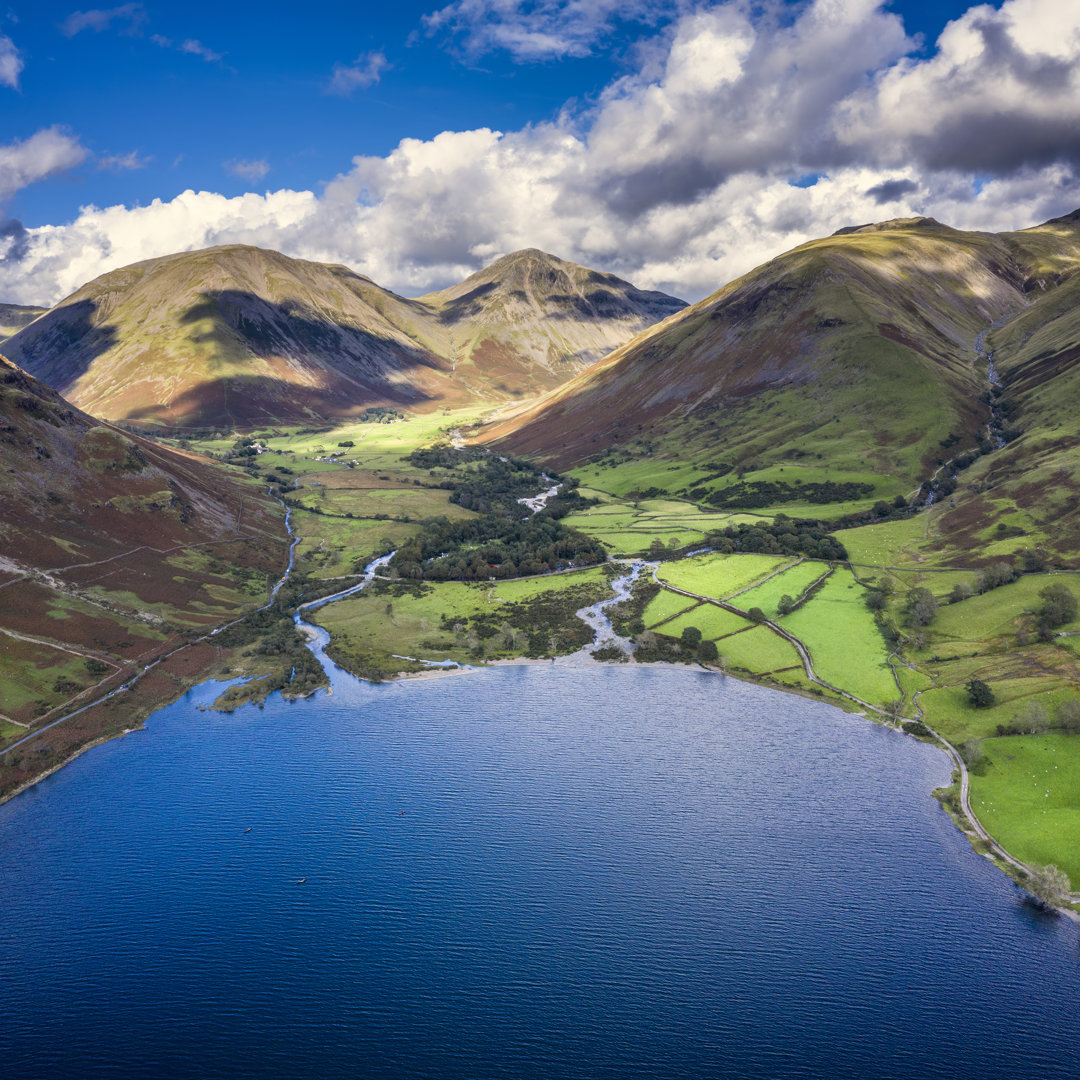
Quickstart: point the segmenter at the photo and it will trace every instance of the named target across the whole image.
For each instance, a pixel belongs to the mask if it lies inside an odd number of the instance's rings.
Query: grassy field
[[[1069,875],[1074,889],[1080,887],[1080,846],[1075,842],[1080,833],[1080,735],[1050,734],[986,739],[983,746],[987,761],[971,775],[971,806],[987,829],[1013,854],[1029,864],[1056,864]]]
[[[928,560],[922,551],[926,541],[926,515],[918,515],[898,520],[843,530],[840,537],[852,561],[879,566],[904,566],[915,565]]]
[[[680,588],[706,596],[721,599],[754,583],[792,560],[784,557],[754,554],[742,554],[724,555],[711,553],[675,562],[662,564],[657,575],[659,579]]]
[[[757,674],[795,666],[802,670],[798,655],[793,646],[767,627],[759,626],[742,633],[736,634],[719,642],[718,646],[721,656],[725,658],[730,668],[741,669]]]
[[[667,590],[663,590],[650,600],[644,611],[643,620],[647,628],[655,628],[666,620],[686,610],[695,610],[701,603],[685,596]]]
[[[703,603],[690,611],[677,617],[659,628],[659,632],[676,637],[680,636],[684,628],[691,626],[698,627],[705,639],[716,639],[736,632],[745,630],[753,625],[748,621],[713,604]]]
[[[411,668],[394,660],[394,655],[439,661],[448,659],[464,664],[536,653],[560,654],[578,649],[592,637],[573,613],[575,609],[610,595],[607,572],[599,567],[578,572],[490,584],[449,582],[425,585],[417,589],[394,587],[368,590],[320,609],[311,617],[330,632],[347,667],[350,655],[378,669],[383,675]],[[522,608],[537,606],[534,620],[523,616]],[[483,623],[488,622],[492,632],[488,635]],[[564,599],[560,612],[552,611]]]
[[[780,622],[801,640],[811,652],[815,671],[822,679],[874,705],[897,699],[899,693],[887,662],[888,649],[865,603],[865,590],[857,584],[849,570],[838,570],[806,604]]]
[[[1019,617],[1036,610],[1042,603],[1038,593],[1051,582],[1062,583],[1080,599],[1080,583],[1074,575],[1033,575],[1022,577],[1015,582],[940,609],[933,625],[936,637],[973,643],[1015,634]],[[1080,620],[1058,628],[1065,631],[1080,629]]]
[[[771,578],[762,584],[738,595],[734,602],[740,607],[747,610],[752,607],[760,607],[770,619],[778,615],[777,606],[782,596],[788,595],[797,600],[809,586],[828,572],[829,564],[815,561],[804,561]]]
[[[972,705],[962,682],[925,691],[919,700],[926,712],[927,721],[955,744],[971,739],[986,739],[995,736],[998,724],[1012,724],[1028,702],[1037,700],[1052,714],[1062,701],[1073,699],[1078,695],[1065,679],[1054,676],[1042,676],[994,679],[989,671],[983,673],[995,693],[996,703],[990,707],[976,708]]]

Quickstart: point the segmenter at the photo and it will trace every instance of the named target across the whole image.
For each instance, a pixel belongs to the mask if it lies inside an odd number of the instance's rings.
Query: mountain
[[[278,506],[258,487],[223,472],[220,467],[108,426],[75,408],[58,394],[0,355],[0,502],[3,506],[3,576],[26,574],[43,575],[46,585],[58,567],[97,566],[131,552],[131,558],[109,569],[110,589],[123,578],[123,588],[142,595],[147,605],[161,601],[163,589],[177,602],[196,584],[149,579],[144,570],[170,548],[232,542],[240,532],[273,548],[271,562],[276,569],[283,558],[285,535]]]
[[[663,293],[640,290],[616,276],[595,271],[534,249],[526,249],[503,257],[452,288],[420,297],[418,301],[437,312],[439,324],[447,330],[447,339],[439,342],[441,351],[452,358],[458,378],[514,397],[556,387],[650,326],[685,308],[686,303]]]
[[[113,420],[177,428],[257,425],[351,416],[373,405],[426,410],[473,401],[505,401],[552,386],[660,317],[680,308],[683,303],[534,251],[507,257],[457,288],[411,301],[346,268],[304,261],[252,247],[228,246],[150,260],[114,271],[91,282],[10,339],[5,347],[11,358],[91,413]]]
[[[974,543],[990,523],[1017,512],[1033,513],[1040,523],[1032,532],[1062,551],[1079,545],[1065,537],[1080,495],[1080,429],[1073,405],[1080,397],[1080,213],[1019,232],[995,234],[959,231],[924,217],[849,228],[781,255],[634,339],[580,375],[489,428],[480,437],[510,451],[536,455],[561,468],[595,461],[597,469],[666,461],[696,462],[702,475],[689,483],[695,499],[726,506],[723,491],[742,479],[786,483],[854,478],[873,484],[877,494],[903,494],[937,472],[943,480],[962,470],[952,463],[1008,440],[970,472],[1010,498],[962,490],[947,527]],[[793,501],[782,485],[774,502]]]
[[[9,304],[0,304],[0,344],[5,341],[46,311],[47,308]]]
[[[0,746],[10,747],[34,730],[41,736],[4,757],[0,777],[0,801],[96,742],[134,728],[143,717],[222,665],[221,639],[196,640],[266,601],[268,583],[279,577],[287,561],[288,539],[281,509],[256,482],[224,468],[125,434],[86,415],[21,369],[0,356],[0,661]]]

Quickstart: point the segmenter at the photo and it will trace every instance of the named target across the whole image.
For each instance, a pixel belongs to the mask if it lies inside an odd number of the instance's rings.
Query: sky
[[[447,286],[507,252],[530,246],[695,301],[790,247],[853,224],[924,214],[966,230],[1024,228],[1080,207],[1080,1],[1006,0],[999,4],[858,0],[441,0],[302,5],[294,3],[125,3],[96,9],[42,0],[12,0],[0,10],[0,302],[52,304],[104,272],[147,258],[226,243],[250,243],[309,259],[342,263],[407,296]]]

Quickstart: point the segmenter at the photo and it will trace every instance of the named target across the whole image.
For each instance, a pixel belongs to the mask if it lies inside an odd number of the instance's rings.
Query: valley
[[[250,307],[179,308],[160,325],[196,327],[202,343],[189,357],[189,332],[120,329],[91,358],[71,329],[71,300],[29,322],[4,348],[73,392],[75,405],[8,364],[4,556],[0,586],[0,798],[98,741],[137,725],[153,708],[207,677],[229,680],[216,705],[230,711],[278,692],[299,699],[326,684],[291,619],[299,604],[350,588],[372,561],[386,557],[368,588],[312,612],[336,664],[370,681],[433,675],[431,664],[607,662],[687,664],[823,701],[956,749],[955,784],[938,794],[978,851],[1033,888],[1002,851],[1031,868],[1052,863],[1080,881],[1072,843],[1080,805],[1080,440],[1073,407],[1080,336],[1070,304],[1080,255],[1080,223],[1074,215],[1019,234],[965,234],[924,218],[857,228],[794,250],[691,307],[534,252],[516,253],[448,291],[407,301],[342,268],[305,269],[307,289],[343,289],[385,321],[377,349],[343,373],[341,344],[308,337],[313,367],[293,348],[270,396],[249,392],[269,359],[233,349],[239,332],[256,342]],[[132,327],[148,318],[143,284],[161,273],[244,277],[283,275],[298,290],[296,262],[248,248],[120,270],[93,294],[97,311],[132,303]],[[615,632],[632,643],[631,654],[599,644],[576,612],[605,599],[630,565],[639,569],[629,597],[608,610]],[[200,386],[228,384],[231,402],[129,375],[153,340],[168,380],[186,356]],[[972,827],[960,792],[968,785],[971,812],[994,841]],[[75,406],[103,408],[111,423],[91,418]],[[296,305],[275,325],[296,329]],[[153,414],[151,401],[190,403]],[[278,592],[290,544],[296,561]]]

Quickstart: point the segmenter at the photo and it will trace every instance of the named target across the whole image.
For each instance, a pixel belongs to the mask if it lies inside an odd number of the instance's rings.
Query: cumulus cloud
[[[474,56],[493,51],[507,51],[518,61],[526,62],[588,56],[599,41],[608,36],[617,22],[656,22],[671,17],[687,4],[680,2],[660,6],[666,9],[661,16],[656,5],[645,0],[456,0],[450,4],[423,17],[422,22],[428,35],[445,33],[461,41],[466,52]]]
[[[270,166],[265,160],[259,159],[257,160],[233,160],[224,163],[224,167],[227,172],[236,177],[256,182],[264,178],[270,172]]]
[[[870,87],[836,107],[837,131],[841,142],[884,160],[904,161],[913,157],[931,168],[1005,172],[1060,160],[1080,161],[1080,6],[1048,0],[1007,0],[998,11],[986,4],[974,7],[944,29],[934,55],[924,60],[906,58],[878,73]]]
[[[19,88],[19,77],[24,67],[24,62],[21,54],[10,37],[0,34],[0,85],[15,89]]]
[[[147,18],[142,3],[130,3],[108,9],[93,9],[86,11],[76,11],[70,14],[60,26],[61,32],[69,38],[85,30],[100,32],[110,27],[115,23],[127,23],[126,27],[129,32],[136,30]]]
[[[800,7],[735,1],[686,11],[641,54],[640,70],[610,85],[589,110],[510,132],[482,129],[404,140],[386,156],[359,156],[319,193],[283,191],[231,199],[203,191],[145,207],[87,207],[68,225],[31,230],[18,268],[0,268],[0,296],[53,301],[95,275],[133,260],[224,242],[251,242],[310,259],[345,262],[400,291],[414,294],[455,281],[502,253],[532,245],[694,300],[784,249],[850,224],[923,213],[962,228],[998,230],[1028,226],[1080,206],[1080,172],[1074,148],[1080,117],[1080,87],[1075,86],[1080,12],[1043,0],[1006,0],[999,10],[980,5],[948,25],[935,47],[922,51],[878,0],[814,0]],[[968,124],[996,144],[991,151],[960,135]],[[1022,138],[989,138],[990,112],[1000,132],[1030,128]]]
[[[384,53],[379,51],[359,55],[353,64],[347,65],[339,63],[334,65],[331,77],[326,88],[327,93],[343,96],[350,96],[357,88],[366,88],[380,81],[381,73],[391,67]]]

